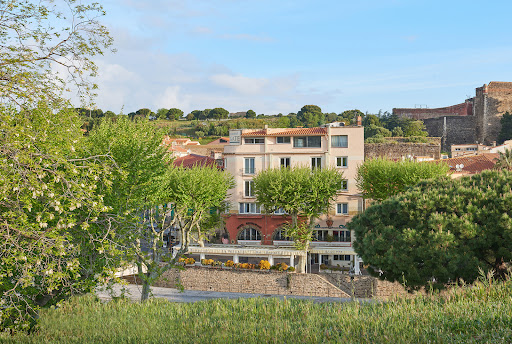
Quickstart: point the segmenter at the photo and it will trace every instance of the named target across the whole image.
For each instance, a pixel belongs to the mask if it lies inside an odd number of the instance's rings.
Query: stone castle
[[[493,81],[476,89],[476,93],[475,97],[468,99],[463,103],[451,106],[440,108],[394,108],[392,112],[400,117],[407,117],[423,121],[430,136],[441,137],[442,139],[441,145],[443,150],[449,151],[452,144],[481,143],[489,145],[496,141],[500,131],[501,125],[500,121],[503,114],[508,111],[512,113],[512,82],[497,82]]]

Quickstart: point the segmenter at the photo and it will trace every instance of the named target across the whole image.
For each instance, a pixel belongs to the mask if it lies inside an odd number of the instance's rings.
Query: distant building
[[[481,172],[485,170],[493,169],[499,156],[499,153],[483,153],[478,155],[460,156],[452,158],[433,161],[433,163],[440,163],[447,164],[450,168],[450,173],[452,178],[458,178],[464,176],[473,175]]]

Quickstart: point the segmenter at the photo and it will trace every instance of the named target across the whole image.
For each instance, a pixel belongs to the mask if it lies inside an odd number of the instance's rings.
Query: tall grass
[[[369,303],[316,303],[300,300],[258,299],[216,300],[187,304],[172,303],[162,300],[151,300],[145,303],[132,303],[124,300],[102,303],[92,296],[75,298],[58,309],[44,311],[41,315],[41,322],[36,332],[30,335],[20,334],[13,337],[5,336],[0,338],[4,343],[428,343],[507,343],[512,341],[512,281],[507,281],[496,284],[492,279],[479,281],[472,288],[460,288],[445,295]]]

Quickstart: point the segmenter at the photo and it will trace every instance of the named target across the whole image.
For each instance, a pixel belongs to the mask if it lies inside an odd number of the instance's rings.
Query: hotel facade
[[[228,198],[230,209],[224,219],[229,242],[236,260],[245,252],[250,255],[266,252],[262,256],[268,255],[270,260],[281,258],[289,259],[290,265],[295,265],[295,257],[304,254],[293,250],[293,242],[286,238],[283,227],[291,218],[280,211],[268,214],[258,205],[253,189],[253,178],[264,169],[306,166],[313,169],[331,167],[339,170],[343,176],[340,182],[340,188],[328,213],[321,216],[315,223],[314,238],[308,253],[308,265],[321,264],[353,268],[358,274],[360,261],[352,247],[353,235],[345,226],[354,216],[362,211],[363,201],[355,180],[358,166],[364,162],[364,130],[362,126],[345,126],[341,123],[332,123],[322,127],[312,128],[266,128],[262,130],[244,129],[230,130],[230,142],[224,149],[224,169],[233,175],[236,183]]]

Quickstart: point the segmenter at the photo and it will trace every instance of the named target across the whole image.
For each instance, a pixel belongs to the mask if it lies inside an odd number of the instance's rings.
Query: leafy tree
[[[502,117],[500,121],[501,125],[501,129],[499,134],[498,137],[498,143],[502,144],[504,141],[512,139],[512,114],[511,114],[507,111]]]
[[[0,107],[0,148],[2,155],[0,162],[0,236],[1,240],[0,261],[0,285],[2,309],[0,316],[0,327],[13,330],[27,328],[34,324],[39,308],[51,306],[74,294],[90,292],[117,268],[117,252],[110,242],[111,231],[105,213],[108,209],[99,194],[95,192],[97,187],[109,188],[108,167],[101,156],[90,156],[85,147],[80,118],[71,110],[54,111],[44,105],[37,108],[20,111],[5,107]]]
[[[485,273],[492,269],[499,277],[504,277],[507,270],[506,264],[512,260],[512,174],[508,171],[485,171],[480,174],[455,180],[448,178],[424,181],[400,195],[385,200],[381,203],[371,206],[363,213],[354,217],[347,227],[355,232],[354,248],[368,266],[369,273],[382,279],[402,282],[410,289],[416,289],[423,286],[427,287],[442,288],[446,283],[455,282],[462,278],[465,282],[473,282],[477,277],[481,268]]]
[[[197,118],[194,113],[194,111],[198,111],[199,110],[195,110],[193,111],[186,116],[186,118],[189,122],[190,121],[197,119]]]
[[[402,128],[405,136],[408,137],[426,137],[428,134],[422,121],[404,118],[402,122]]]
[[[109,118],[113,118],[117,116],[114,112],[109,110],[110,111],[106,111],[104,114],[104,117]]]
[[[53,105],[61,106],[65,89],[73,87],[83,101],[87,101],[96,87],[87,77],[96,75],[97,69],[93,61],[94,56],[102,54],[105,49],[110,49],[112,40],[105,26],[99,22],[99,18],[105,14],[102,7],[97,3],[87,5],[71,0],[63,0],[60,5],[49,2],[25,0],[0,0],[0,8],[2,12],[0,23],[2,30],[0,41],[2,48],[0,55],[0,94],[4,101],[24,107],[35,107],[42,98]],[[55,74],[56,69],[66,72]]]
[[[380,120],[378,116],[373,114],[368,114],[364,116],[363,119],[362,123],[364,127],[371,125],[380,126],[378,127],[382,126],[380,122]]]
[[[184,113],[182,110],[175,108],[171,108],[166,114],[166,118],[170,120],[178,120],[182,117]]]
[[[209,110],[208,118],[219,119],[223,119],[228,118],[229,113],[230,112],[222,108],[215,108],[210,111]]]
[[[327,213],[338,190],[343,175],[335,169],[313,169],[306,167],[295,167],[283,169],[265,169],[254,178],[254,190],[258,201],[268,213],[282,207],[292,218],[287,234],[294,238],[298,249],[302,249],[307,251],[312,237],[314,222],[321,214]],[[300,258],[297,272],[304,272],[306,262],[304,258]],[[308,225],[299,221],[299,217],[304,217]]]
[[[365,138],[368,138],[376,136],[383,137],[388,137],[392,136],[391,131],[385,128],[371,124],[369,126],[365,126],[364,129],[364,134]]]
[[[323,120],[323,115],[320,107],[313,105],[304,105],[301,109],[297,114],[297,120],[298,120],[308,127],[315,127],[319,125]]]
[[[512,171],[512,150],[507,149],[506,148],[504,152],[499,152],[499,156],[494,167],[494,169],[501,170],[507,170]]]
[[[0,328],[15,330],[27,328],[34,324],[39,308],[54,305],[73,294],[90,291],[116,268],[116,252],[109,243],[109,228],[104,220],[107,209],[100,196],[95,193],[95,188],[108,182],[108,164],[100,157],[89,156],[84,149],[81,127],[82,121],[66,99],[68,88],[76,92],[83,102],[89,101],[95,86],[87,77],[96,75],[95,56],[110,48],[112,40],[106,29],[98,20],[105,13],[99,4],[86,5],[70,0],[63,0],[59,5],[49,1],[13,0],[0,0],[1,17],[0,90],[2,105],[0,109],[0,149],[2,153],[0,160],[0,232],[1,238],[0,263]]]
[[[396,127],[394,128],[393,128],[392,132],[392,136],[395,137],[403,137],[404,135],[403,131],[401,127]]]
[[[132,120],[135,119],[143,118],[150,119],[154,118],[156,115],[150,109],[146,108],[141,108],[135,112],[135,114],[132,118]]]
[[[167,119],[167,114],[169,110],[164,108],[161,108],[157,110],[156,115],[157,118],[162,120]]]
[[[348,124],[355,124],[356,122],[357,117],[360,116],[363,118],[364,118],[364,113],[361,111],[357,109],[353,110],[347,110],[340,114],[341,117],[347,120],[348,120]]]
[[[434,178],[447,175],[449,169],[449,165],[442,163],[438,164],[434,163],[420,163],[408,160],[404,160],[397,162],[381,158],[366,160],[363,164],[358,167],[356,179],[357,185],[362,192],[364,197],[379,201],[386,199],[406,190],[408,187],[416,185],[420,180]]]
[[[256,117],[256,113],[252,110],[248,110],[246,113],[245,117],[248,118],[254,118]]]
[[[163,273],[176,266],[178,258],[187,253],[189,244],[193,235],[200,245],[204,246],[203,242],[212,229],[219,223],[220,217],[211,210],[217,208],[224,209],[227,191],[234,186],[232,175],[214,168],[196,166],[189,169],[181,167],[170,167],[160,179],[159,184],[151,198],[155,204],[170,204],[174,213],[173,223],[179,227],[181,245],[179,250],[175,256],[170,256],[164,249],[162,244],[165,231],[171,225],[167,221],[168,217],[165,212],[165,207],[149,207],[145,209],[143,219],[146,228],[139,226],[134,247],[137,256],[138,276],[142,279],[143,285],[141,296],[142,302],[148,298],[151,284],[159,278]],[[142,239],[146,243],[147,251],[141,244]]]

